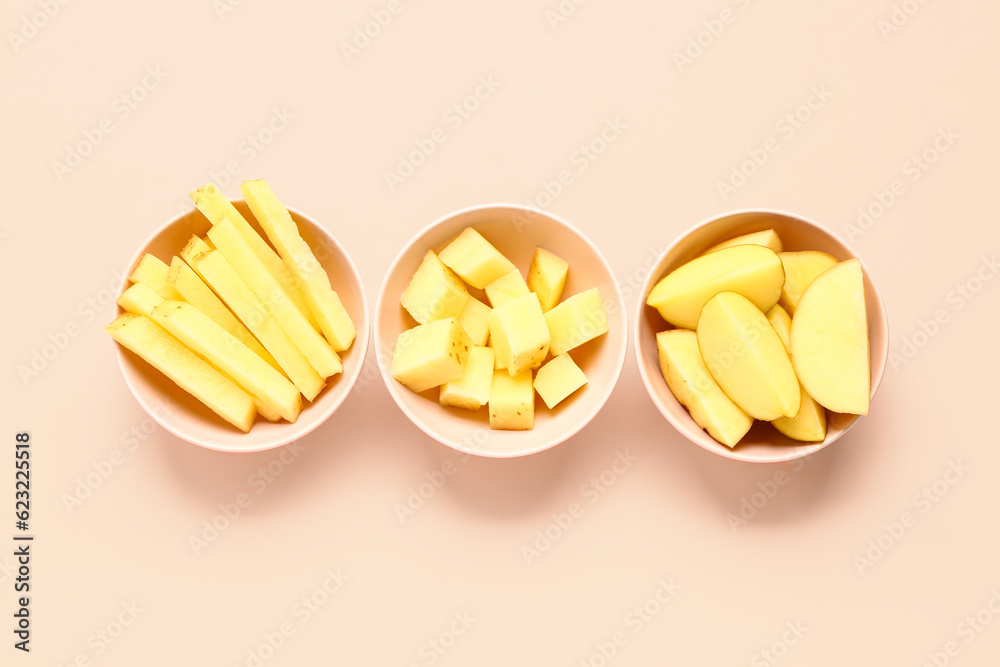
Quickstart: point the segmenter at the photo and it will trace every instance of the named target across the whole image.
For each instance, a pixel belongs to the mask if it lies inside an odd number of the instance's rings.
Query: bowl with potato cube
[[[575,228],[547,213],[512,205],[486,205],[459,211],[428,226],[407,245],[392,264],[380,290],[374,324],[374,338],[381,375],[398,407],[424,432],[453,449],[487,457],[508,458],[540,452],[566,440],[583,428],[603,406],[619,378],[627,348],[627,323],[622,296],[612,270],[597,248]]]
[[[661,414],[685,437],[705,449],[728,458],[751,462],[783,462],[806,456],[835,442],[866,413],[883,377],[888,355],[888,324],[884,304],[868,269],[844,242],[815,222],[780,211],[752,210],[726,214],[701,223],[682,235],[664,252],[647,279],[637,311],[634,330],[636,358],[644,385]]]
[[[264,180],[247,180],[239,187],[246,200],[229,201],[212,183],[189,193],[196,207],[165,224],[144,243],[128,266],[117,300],[118,308],[114,321],[104,328],[114,341],[117,360],[125,382],[142,407],[166,430],[193,444],[220,451],[253,452],[282,446],[303,437],[328,419],[341,404],[361,372],[367,350],[369,321],[361,278],[346,251],[326,228],[302,213],[284,206]]]

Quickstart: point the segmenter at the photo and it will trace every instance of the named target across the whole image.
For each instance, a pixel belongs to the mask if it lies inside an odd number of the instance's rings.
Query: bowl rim
[[[361,322],[354,322],[358,334],[349,352],[358,354],[359,362],[349,374],[342,374],[337,383],[347,383],[341,393],[328,405],[324,405],[321,417],[311,424],[302,426],[292,437],[283,437],[273,441],[268,441],[237,449],[215,445],[192,437],[161,417],[162,410],[149,405],[142,393],[138,392],[129,374],[124,371],[126,361],[123,346],[111,340],[119,370],[131,394],[148,414],[159,426],[185,442],[210,450],[235,454],[245,454],[271,450],[286,446],[313,432],[333,415],[350,394],[364,367],[371,335],[371,327],[367,296],[364,283],[351,256],[331,231],[310,216],[293,207],[285,205],[288,211],[318,228],[344,257],[350,274],[360,289]],[[184,219],[199,211],[193,207],[188,211],[178,214],[162,224],[147,236],[125,267],[115,300],[130,286],[129,276],[145,253],[150,242]],[[122,313],[122,308],[116,304],[115,318]],[[295,429],[298,422],[280,424]],[[246,202],[242,199],[230,199],[234,204]]]
[[[653,390],[653,383],[657,381],[642,361],[640,350],[645,348],[642,342],[646,308],[646,298],[655,282],[662,278],[662,272],[650,271],[640,293],[633,322],[633,348],[636,364],[647,394],[660,413],[683,438],[714,454],[733,460],[757,464],[785,463],[814,454],[837,441],[859,421],[862,416],[858,416],[832,438],[828,437],[817,443],[800,443],[804,446],[790,449],[786,455],[769,458],[756,458],[741,454],[739,448],[730,448],[719,443],[717,448],[689,438],[675,421],[674,415],[658,400]],[[750,214],[773,215],[793,220],[811,227],[832,238],[850,251],[851,255],[861,263],[863,274],[871,283],[885,329],[885,338],[889,340],[889,322],[884,300],[867,265],[850,244],[844,241],[839,235],[810,218],[783,210],[770,208],[744,208],[725,212],[706,218],[680,233],[659,256],[654,265],[658,267],[677,246],[697,230],[727,218]],[[871,361],[870,396],[873,400],[885,376],[889,350],[888,345],[880,359]],[[656,373],[656,377],[663,383],[662,374]],[[679,401],[671,396],[680,406]]]
[[[560,217],[550,212],[520,204],[498,202],[469,206],[456,210],[438,218],[415,233],[396,255],[385,273],[376,302],[372,327],[376,361],[382,378],[393,401],[414,425],[433,439],[459,452],[485,458],[508,459],[528,456],[548,450],[572,438],[591,422],[604,407],[619,382],[629,347],[628,314],[619,279],[610,264],[594,243],[577,228]],[[594,410],[557,437],[544,442],[541,446],[530,449],[510,451],[486,451],[473,449],[447,439],[425,424],[396,394],[402,389],[390,373],[391,351],[380,347],[381,329],[380,322],[390,278],[397,270],[404,257],[422,239],[434,229],[453,219],[476,212],[491,209],[507,209],[533,216],[542,216],[561,225],[582,240],[598,259],[612,281],[616,302],[622,313],[621,322],[625,329],[616,356],[611,380],[598,397]]]

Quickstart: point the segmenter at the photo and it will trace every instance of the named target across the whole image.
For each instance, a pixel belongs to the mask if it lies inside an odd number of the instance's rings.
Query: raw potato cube
[[[208,234],[221,254],[264,305],[321,377],[326,378],[342,372],[344,368],[339,357],[326,340],[312,327],[269,271],[238,232],[230,220],[224,218],[214,225]]]
[[[859,260],[853,259],[841,263],[821,274],[807,287],[800,300],[792,321],[790,341],[795,370],[806,391],[820,404],[834,412],[864,415],[868,413],[870,396],[870,354],[863,272]]]
[[[169,268],[163,261],[148,253],[142,257],[129,278],[131,283],[141,283],[146,285],[164,298],[178,300],[183,298],[175,288],[168,281]]]
[[[491,348],[476,346],[470,349],[465,365],[464,375],[458,379],[441,385],[439,401],[443,405],[465,408],[471,410],[476,410],[489,402],[494,367],[494,352]]]
[[[254,403],[249,395],[173,337],[146,317],[127,312],[116,319],[104,329],[113,339],[145,360],[203,403],[221,417],[244,432],[249,432],[255,417]]]
[[[489,319],[490,336],[495,353],[512,377],[519,374],[523,369],[529,369],[544,360],[550,346],[550,334],[537,297],[533,292],[492,310]]]
[[[404,309],[420,324],[425,324],[439,320],[459,317],[470,297],[465,286],[439,258],[433,251],[428,251],[403,293],[400,302]]]
[[[294,385],[280,373],[270,366],[246,346],[190,304],[178,301],[164,300],[152,311],[152,319],[192,350],[235,381],[240,387],[264,403],[281,417],[292,423],[296,420],[302,408],[301,395]]]
[[[230,201],[222,194],[214,184],[210,183],[188,194],[195,205],[213,225],[223,219],[230,220],[238,232],[281,286],[282,290],[288,295],[313,327],[318,329],[318,325],[313,316],[289,269],[278,255],[249,224]]]
[[[474,344],[478,346],[486,346],[489,336],[489,316],[492,309],[477,299],[470,296],[458,319]]]
[[[555,357],[537,371],[534,381],[534,388],[550,410],[571,394],[587,383],[587,378],[568,354],[562,354]]]
[[[598,288],[592,288],[568,298],[562,303],[553,308],[544,315],[551,337],[550,351],[555,356],[562,354],[607,332],[609,327],[605,311]]]
[[[800,394],[799,383],[786,350],[774,328],[759,309],[747,298],[734,292],[722,292],[708,301],[702,312],[697,331],[698,345],[705,363],[713,377],[722,389],[741,409],[754,418],[769,421],[783,417],[795,418],[800,408]]]
[[[687,408],[693,420],[718,442],[731,448],[735,447],[752,426],[754,420],[740,409],[719,387],[706,366],[699,348],[695,331],[675,329],[658,333],[656,337],[660,369],[669,389],[681,404]]]
[[[800,384],[800,410],[795,418],[779,418],[771,422],[775,429],[793,440],[812,442],[821,441],[826,438],[826,410],[812,398]],[[777,305],[766,315],[788,351],[790,338],[791,319],[780,305]]]
[[[800,252],[787,252],[779,254],[785,274],[785,282],[783,286],[781,297],[781,303],[789,313],[793,315],[804,291],[815,278],[838,263],[834,257],[826,253],[817,251],[804,251]]]
[[[728,247],[697,258],[674,270],[656,284],[646,300],[647,305],[657,309],[664,319],[677,327],[695,329],[703,307],[710,298],[723,291],[736,292],[746,297],[764,313],[778,302],[784,282],[784,273],[779,256],[766,247],[751,244]]]
[[[547,312],[558,304],[565,286],[569,266],[567,262],[553,253],[537,246],[529,268],[527,283],[529,290],[538,295],[543,312]]]
[[[772,229],[751,233],[736,237],[718,244],[708,249],[704,254],[711,253],[729,247],[740,245],[758,245],[766,247],[776,253],[781,253],[783,250],[783,244],[778,234]]]
[[[440,254],[441,261],[470,285],[478,289],[484,289],[487,285],[516,268],[513,263],[505,257],[476,230],[470,227],[463,230],[461,234],[448,245]]]
[[[243,181],[240,188],[250,209],[294,277],[309,308],[334,350],[340,352],[349,349],[356,337],[356,329],[339,296],[332,288],[329,276],[315,256],[309,245],[302,239],[297,226],[287,209],[277,198],[264,179]]]
[[[240,277],[218,250],[211,250],[207,253],[192,255],[190,263],[193,268],[252,332],[277,361],[285,373],[308,400],[312,401],[325,385],[324,381],[259,299]]]
[[[534,420],[534,391],[532,385],[531,369],[525,369],[512,377],[505,371],[494,371],[489,400],[490,429],[501,430],[529,430],[533,428]]]
[[[117,300],[118,305],[128,312],[149,317],[150,317],[154,308],[164,301],[164,298],[144,283],[135,283],[122,293]]]
[[[472,342],[456,318],[448,318],[417,326],[400,334],[396,342],[390,368],[392,377],[417,393],[457,380],[462,377]]]
[[[519,270],[516,269],[502,276],[485,287],[485,292],[490,303],[493,308],[501,306],[515,299],[528,294],[529,290],[527,285]]]
[[[280,367],[272,356],[235,316],[187,263],[176,255],[171,262],[168,280],[177,290],[185,300],[207,316],[254,352],[275,369],[280,371]]]

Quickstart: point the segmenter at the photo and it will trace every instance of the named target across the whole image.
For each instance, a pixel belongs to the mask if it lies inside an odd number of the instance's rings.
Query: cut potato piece
[[[214,225],[208,233],[209,237],[215,244],[217,249],[278,322],[292,341],[321,377],[326,378],[344,371],[339,357],[326,340],[312,327],[250,247],[236,230],[230,220],[224,218]]]
[[[433,251],[428,251],[400,298],[401,305],[420,325],[443,319],[459,317],[470,297],[465,286],[451,270],[445,266]]]
[[[164,301],[164,298],[145,283],[135,283],[123,292],[117,300],[118,305],[122,307],[125,311],[136,314],[150,317],[154,308]]]
[[[289,269],[278,255],[250,225],[229,200],[218,189],[213,183],[188,193],[195,205],[213,225],[223,219],[229,219],[254,253],[267,268],[284,291],[314,328],[319,328]]]
[[[704,254],[711,253],[729,247],[740,245],[757,245],[766,247],[776,253],[783,253],[783,245],[779,236],[776,231],[772,229],[768,229],[763,231],[745,234],[723,242],[709,248]]]
[[[131,283],[141,283],[146,285],[164,298],[178,300],[183,298],[168,280],[169,267],[159,258],[147,253],[142,257],[129,278]]]
[[[802,295],[792,321],[790,341],[795,370],[806,391],[820,404],[834,412],[864,415],[868,413],[870,396],[870,357],[863,273],[859,259],[852,259],[838,264],[815,278]]]
[[[207,238],[202,238],[193,234],[179,254],[186,263],[193,268],[193,261],[196,256],[207,253],[215,249]]]
[[[585,375],[568,354],[564,353],[555,357],[540,368],[537,372],[533,382],[533,387],[549,409],[553,408],[570,395],[588,383]]]
[[[474,297],[470,297],[458,318],[464,329],[476,346],[486,346],[489,336],[489,317],[491,308]]]
[[[503,305],[515,299],[529,294],[529,289],[519,270],[515,269],[510,272],[502,276],[485,287],[485,293],[492,307],[495,308]]]
[[[745,412],[754,418],[769,421],[783,417],[795,418],[800,408],[800,393],[799,384],[788,354],[777,333],[761,311],[748,298],[733,292],[722,292],[705,303],[697,329],[697,340],[705,363],[713,377],[725,393]]]
[[[511,377],[517,375],[524,369],[528,369],[542,362],[549,350],[551,340],[549,330],[537,297],[533,292],[491,310],[489,321],[490,335],[495,353]]]
[[[731,448],[735,447],[751,428],[754,420],[741,409],[724,393],[707,368],[698,345],[696,332],[684,329],[676,329],[658,333],[656,338],[660,368],[668,387],[676,398],[689,412],[693,420],[718,442]]]
[[[534,391],[532,385],[532,374],[530,369],[525,369],[512,377],[505,371],[494,371],[489,400],[489,412],[490,428],[498,430],[532,430],[534,423]]]
[[[468,226],[440,254],[440,260],[470,285],[478,289],[483,289],[489,284],[516,268],[513,263],[505,257],[476,230]]]
[[[543,312],[547,312],[559,303],[567,279],[569,266],[567,262],[553,253],[541,247],[536,247],[528,272],[527,285],[530,291],[535,292],[538,296]]]
[[[493,375],[495,354],[491,348],[475,346],[470,349],[464,368],[464,373],[461,378],[441,385],[439,400],[442,405],[459,407],[471,410],[477,410],[488,403]]]
[[[171,262],[168,280],[174,286],[184,299],[236,338],[280,373],[280,367],[270,354],[225,305],[211,289],[186,262],[176,255]]]
[[[193,255],[190,261],[191,266],[220,297],[272,355],[285,373],[306,398],[311,401],[316,397],[325,385],[324,381],[261,301],[240,277],[217,249],[206,253]]]
[[[785,348],[790,351],[789,335],[791,324],[791,318],[781,305],[777,304],[766,313],[766,318],[775,330],[782,342]]]
[[[356,328],[339,297],[332,287],[329,276],[316,257],[309,245],[302,239],[297,226],[286,207],[280,202],[264,179],[243,181],[240,188],[251,211],[295,279],[310,310],[321,330],[336,352],[348,350],[356,337]]]
[[[593,288],[570,297],[544,314],[545,320],[551,336],[550,350],[553,356],[558,356],[609,331],[608,321],[598,288]]]
[[[676,269],[658,282],[646,300],[647,305],[657,309],[666,321],[683,328],[696,329],[704,304],[719,292],[728,291],[738,293],[749,299],[759,310],[766,312],[778,302],[784,282],[784,274],[780,259],[771,249],[758,245],[738,245],[719,250],[697,258]]]
[[[800,410],[794,419],[780,418],[770,422],[777,430],[791,439],[810,442],[823,440],[826,436],[826,416],[825,409],[817,403],[800,384]],[[791,319],[780,305],[776,305],[767,316],[786,349],[790,350],[790,339]]]
[[[786,252],[779,254],[785,274],[785,280],[780,301],[789,314],[793,314],[803,293],[810,283],[819,275],[838,263],[834,257],[826,253],[817,251],[803,251],[801,252]]]
[[[255,417],[255,408],[252,398],[234,383],[145,316],[127,313],[120,316],[103,329],[117,342],[139,356],[163,373],[183,389],[192,395],[221,417],[244,432],[249,432]]]
[[[464,370],[472,342],[456,318],[448,318],[417,326],[401,333],[397,338],[391,362],[390,370],[391,376],[413,391],[419,393],[459,379],[464,375]]]
[[[152,319],[188,347],[234,380],[245,390],[289,422],[295,422],[302,408],[301,396],[297,388],[285,377],[265,362],[245,345],[193,306],[184,302],[164,300],[152,311]]]

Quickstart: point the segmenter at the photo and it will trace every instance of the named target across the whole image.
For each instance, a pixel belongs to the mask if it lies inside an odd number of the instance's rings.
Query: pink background
[[[785,0],[684,3],[622,2],[291,2],[186,0],[170,3],[10,1],[3,4],[7,51],[0,62],[5,130],[0,260],[4,289],[3,488],[12,489],[13,434],[28,429],[33,437],[33,650],[27,657],[4,644],[2,664],[177,665],[400,665],[765,665],[923,665],[931,658],[969,667],[990,664],[1000,652],[1000,540],[997,536],[997,288],[998,203],[1000,6],[972,1],[803,3]],[[239,180],[264,176],[286,202],[327,225],[358,263],[371,305],[390,261],[413,234],[452,210],[486,202],[538,203],[578,227],[602,249],[619,276],[630,310],[648,267],[677,234],[705,218],[736,208],[771,207],[805,215],[844,237],[872,269],[889,309],[893,361],[870,413],[845,438],[801,465],[755,466],[713,457],[680,437],[657,412],[641,386],[632,354],[605,410],[578,436],[548,452],[518,460],[465,459],[421,434],[392,403],[371,358],[359,386],[332,419],[293,448],[241,457],[201,450],[154,428],[121,379],[103,326],[111,317],[110,288],[140,243],[164,221],[191,206],[185,193],[212,178],[233,198]],[[417,144],[438,139],[434,152],[394,189],[385,178]],[[373,15],[392,19],[350,59],[342,49]],[[0,554],[0,614],[13,613],[12,557]],[[748,159],[768,160],[724,197],[717,187]],[[429,498],[402,522],[398,509],[421,490]],[[761,507],[740,526],[727,517],[754,501]],[[466,119],[449,110],[479,87]],[[14,528],[12,491],[0,539]],[[592,142],[604,151],[591,162],[579,149]],[[859,206],[873,211],[873,222],[856,226]],[[72,146],[88,154],[61,169]],[[212,541],[195,552],[192,536]]]

